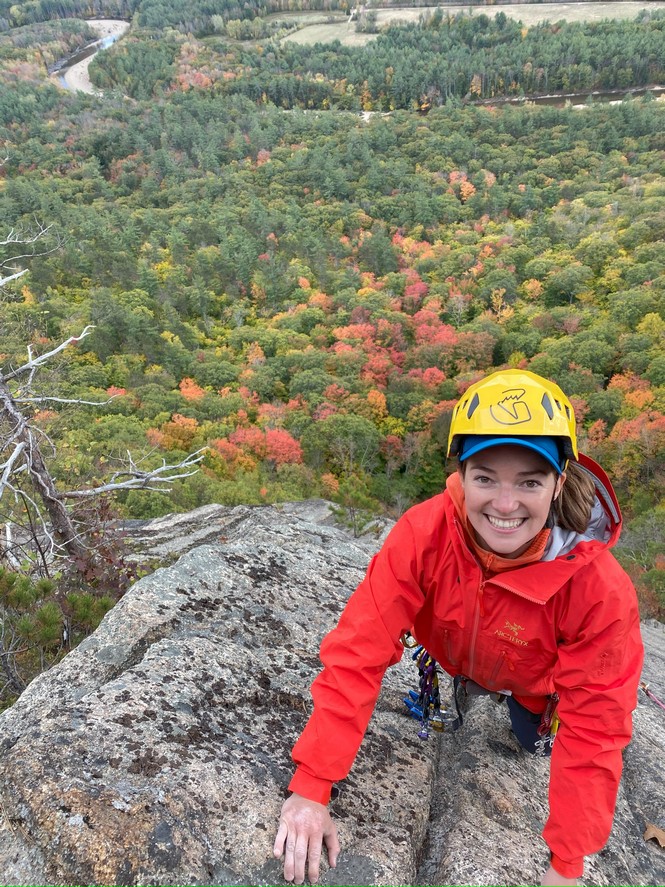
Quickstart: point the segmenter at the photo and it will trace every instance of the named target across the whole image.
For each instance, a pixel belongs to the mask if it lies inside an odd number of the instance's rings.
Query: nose
[[[515,510],[518,504],[513,486],[510,484],[501,484],[496,490],[492,505],[500,514],[510,514]]]

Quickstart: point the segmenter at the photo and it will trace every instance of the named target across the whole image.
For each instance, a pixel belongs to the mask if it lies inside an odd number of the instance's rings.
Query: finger
[[[280,858],[284,851],[284,846],[288,832],[288,825],[281,819],[276,836],[273,849],[273,853],[276,858]]]
[[[305,877],[305,867],[307,859],[308,849],[308,838],[306,833],[297,835],[295,844],[294,861],[295,884],[300,884],[304,883]]]
[[[331,867],[335,867],[340,850],[340,846],[336,826],[331,821],[331,827],[329,831],[325,833],[324,838],[327,850],[329,863]]]
[[[293,881],[295,876],[295,856],[296,840],[294,835],[288,833],[285,843],[284,854],[284,877],[286,881]]]
[[[320,837],[317,837],[310,840],[308,852],[308,876],[311,883],[317,882],[319,878],[321,854],[322,854],[322,842]]]

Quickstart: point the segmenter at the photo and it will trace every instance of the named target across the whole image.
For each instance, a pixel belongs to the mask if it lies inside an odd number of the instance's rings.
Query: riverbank
[[[110,19],[95,19],[87,21],[89,25],[98,35],[98,39],[90,44],[64,67],[52,75],[52,79],[57,79],[60,85],[72,91],[81,91],[90,94],[99,94],[91,82],[89,74],[89,65],[97,52],[113,44],[128,31],[130,26],[128,22]],[[483,105],[510,105],[531,104],[561,106],[568,104],[576,108],[584,107],[589,100],[611,103],[619,103],[627,96],[640,96],[651,91],[658,100],[665,100],[665,87],[659,86],[637,87],[604,91],[581,92],[564,94],[498,97],[473,103]],[[416,9],[403,9],[381,10],[381,12],[395,13],[404,11],[421,14],[426,8],[421,7]],[[494,7],[494,11],[512,9],[513,12],[523,8],[519,3],[511,6]],[[540,8],[550,7],[561,11],[564,4],[542,4]],[[382,112],[365,112],[362,117],[367,121],[373,114]],[[297,13],[301,19],[306,20],[310,13]],[[377,35],[356,35],[363,38]],[[585,8],[594,4],[582,3]],[[656,5],[665,7],[664,2]]]
[[[564,107],[568,105],[574,108],[583,108],[588,107],[589,103],[598,102],[606,104],[619,104],[629,98],[642,98],[649,92],[656,100],[661,101],[665,99],[665,85],[650,85],[649,86],[631,87],[604,91],[600,90],[591,90],[569,93],[539,94],[520,96],[505,96],[474,101],[473,104],[481,106],[491,106],[548,105],[554,107]]]
[[[61,85],[73,91],[80,91],[91,94],[98,94],[90,79],[88,68],[97,51],[111,45],[126,33],[130,26],[128,22],[117,20],[99,19],[88,21],[89,26],[99,35],[99,39],[90,47],[90,54],[86,57],[72,65],[63,69],[54,76]]]

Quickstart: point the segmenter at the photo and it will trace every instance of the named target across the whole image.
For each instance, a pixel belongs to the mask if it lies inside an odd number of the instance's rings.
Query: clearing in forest
[[[521,21],[528,27],[543,21],[557,21],[564,20],[568,22],[597,21],[604,19],[632,19],[647,6],[649,10],[665,8],[665,2],[612,2],[608,3],[582,2],[578,3],[537,3],[471,7],[467,5],[440,6],[444,13],[456,14],[462,12],[474,15],[484,14],[492,17],[501,11],[507,16]],[[304,26],[283,39],[309,45],[339,40],[345,46],[360,46],[375,38],[376,34],[360,33],[356,31],[355,22],[346,18],[333,22],[321,22],[321,12],[310,12],[311,20],[306,13],[297,13]],[[376,9],[378,29],[390,23],[397,22],[416,23],[425,12],[435,12],[437,6],[408,8]],[[307,25],[308,19],[314,23]]]

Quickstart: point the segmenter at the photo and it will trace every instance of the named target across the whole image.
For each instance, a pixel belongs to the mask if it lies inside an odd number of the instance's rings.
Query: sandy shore
[[[58,75],[59,82],[67,88],[74,91],[81,91],[91,94],[99,93],[93,86],[90,80],[88,69],[94,55],[93,54],[82,61],[65,70]],[[126,33],[130,26],[127,22],[115,20],[100,19],[87,21],[89,25],[99,36],[100,40],[106,40],[110,38],[117,39]]]
[[[129,23],[124,21],[101,19],[88,21],[89,26],[99,35],[100,39],[111,37],[118,38],[124,34],[129,28]]]

